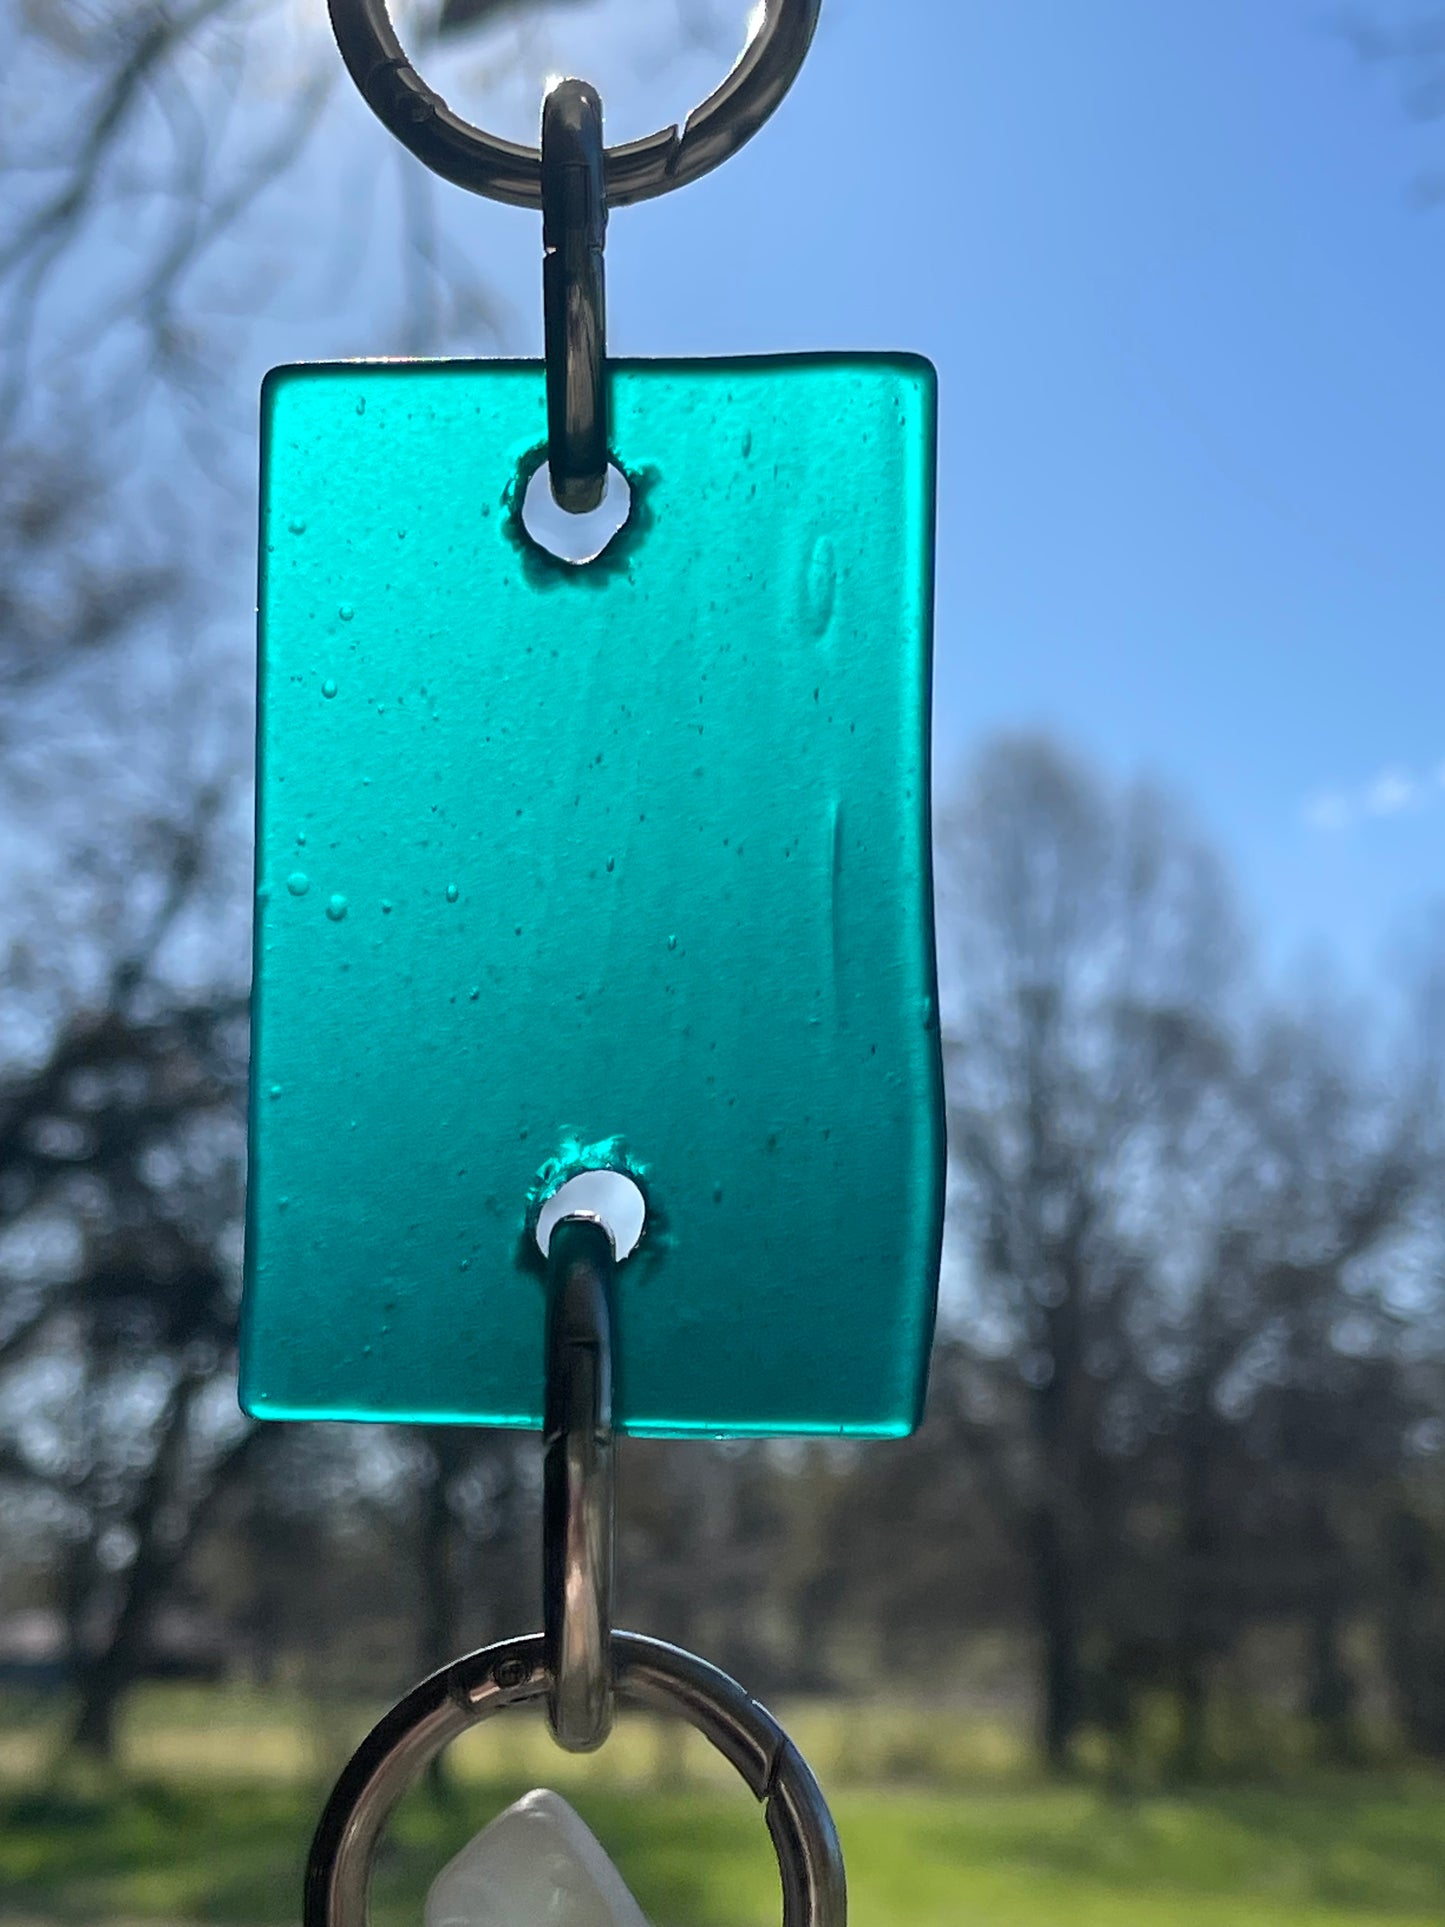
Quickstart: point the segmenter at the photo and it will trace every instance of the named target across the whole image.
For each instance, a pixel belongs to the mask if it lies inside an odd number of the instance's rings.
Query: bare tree
[[[1371,1055],[1370,1024],[1324,999],[1286,1018],[1248,976],[1219,866],[1163,799],[1144,790],[1113,793],[1047,742],[1012,739],[985,751],[944,834],[943,959],[949,990],[950,1138],[965,1285],[958,1317],[971,1370],[994,1378],[992,1424],[961,1431],[961,1443],[994,1464],[988,1488],[1027,1547],[1042,1651],[1043,1746],[1054,1766],[1066,1765],[1080,1724],[1097,1720],[1127,1745],[1142,1692],[1168,1691],[1179,1709],[1178,1767],[1203,1766],[1210,1671],[1249,1624],[1290,1619],[1306,1630],[1305,1708],[1334,1758],[1354,1745],[1347,1635],[1368,1606],[1379,1568],[1377,1531],[1436,1386],[1411,1367],[1431,1264],[1438,1266],[1439,1074],[1426,1005],[1410,1009],[1399,1050]]]
[[[349,314],[356,267],[375,228],[398,267],[337,345],[437,351],[458,335],[474,347],[496,327],[493,291],[436,218],[434,183],[378,130],[364,165],[404,186],[377,215],[353,180],[313,192],[298,180],[347,85],[323,21],[274,0],[8,0],[0,120],[0,438],[5,456],[0,492],[0,796],[23,833],[8,840],[0,1057],[0,1481],[45,1496],[64,1545],[55,1587],[69,1619],[80,1745],[108,1753],[123,1692],[145,1664],[155,1614],[213,1520],[237,1517],[229,1497],[263,1450],[233,1404],[244,1126],[248,802],[252,393],[231,379],[269,302],[290,294],[299,312]],[[417,1498],[433,1575],[451,1572],[449,1533],[478,1531],[474,1451],[433,1443]],[[505,23],[506,6],[450,3],[416,10],[407,30],[422,49]],[[445,1585],[434,1603],[433,1648],[457,1625]],[[319,192],[336,194],[306,222],[296,216]],[[322,256],[315,237],[334,232],[342,247]]]
[[[1002,1398],[1022,1402],[1026,1449],[1002,1464],[1033,1573],[1033,1608],[1043,1652],[1042,1739],[1049,1762],[1063,1768],[1089,1709],[1086,1649],[1092,1599],[1121,1558],[1120,1454],[1140,1429],[1140,1335],[1159,1261],[1156,1207],[1185,1137],[1198,1126],[1225,1067],[1222,1035],[1237,937],[1219,867],[1158,796],[1140,790],[1116,798],[1046,741],[1003,740],[982,755],[943,830],[941,958],[948,1002],[949,1137],[955,1176],[955,1222],[967,1246],[964,1324],[975,1350],[1005,1377]]]

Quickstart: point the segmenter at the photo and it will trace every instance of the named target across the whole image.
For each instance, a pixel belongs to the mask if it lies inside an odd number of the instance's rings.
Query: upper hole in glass
[[[527,533],[538,546],[560,560],[578,566],[589,563],[603,553],[628,520],[631,508],[631,490],[623,473],[614,465],[609,466],[604,494],[598,508],[583,514],[570,514],[558,505],[552,493],[548,466],[544,461],[530,477],[523,499],[521,520]]]

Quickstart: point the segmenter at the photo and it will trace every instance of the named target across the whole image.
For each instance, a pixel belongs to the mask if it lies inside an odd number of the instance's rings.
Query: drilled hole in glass
[[[627,1257],[640,1242],[646,1218],[646,1204],[639,1186],[625,1174],[609,1168],[581,1172],[564,1182],[542,1205],[536,1225],[536,1241],[545,1257],[549,1251],[552,1234],[557,1224],[569,1216],[584,1216],[600,1222],[609,1233],[618,1262]]]
[[[522,521],[528,535],[540,547],[558,559],[580,567],[600,556],[627,522],[631,507],[631,490],[625,477],[615,465],[609,465],[603,497],[596,509],[579,515],[562,510],[552,495],[548,465],[544,462],[529,479],[522,505]]]

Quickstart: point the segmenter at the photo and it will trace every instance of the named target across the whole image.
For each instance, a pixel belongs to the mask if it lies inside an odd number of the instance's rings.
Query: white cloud
[[[1421,778],[1398,766],[1387,767],[1366,783],[1354,790],[1334,789],[1320,791],[1307,798],[1301,809],[1301,818],[1308,828],[1324,833],[1343,831],[1364,818],[1387,819],[1419,808],[1445,790],[1445,762],[1441,763],[1428,775]]]
[[[1365,810],[1371,815],[1382,816],[1395,815],[1410,807],[1418,800],[1420,788],[1415,779],[1399,769],[1392,768],[1381,772],[1366,789],[1363,801]]]
[[[1336,792],[1323,792],[1309,799],[1304,806],[1302,813],[1304,822],[1311,828],[1322,831],[1342,830],[1353,820],[1354,812],[1347,798]]]

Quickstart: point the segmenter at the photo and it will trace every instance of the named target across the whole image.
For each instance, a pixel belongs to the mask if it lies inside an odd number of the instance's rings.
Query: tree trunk
[[[1439,1534],[1408,1506],[1400,1505],[1390,1519],[1384,1542],[1384,1648],[1399,1724],[1411,1744],[1428,1760],[1445,1762],[1445,1583],[1445,1563]]]
[[[159,1424],[159,1439],[148,1473],[126,1523],[136,1542],[136,1551],[125,1576],[123,1596],[105,1645],[84,1663],[79,1680],[79,1705],[67,1742],[69,1748],[107,1763],[115,1759],[119,1708],[144,1665],[148,1635],[157,1609],[216,1501],[242,1471],[260,1434],[254,1425],[217,1461],[181,1532],[163,1534],[162,1522],[176,1495],[185,1456],[194,1406],[210,1381],[204,1373],[187,1373],[176,1382]]]
[[[1043,1277],[1051,1278],[1056,1291],[1045,1313],[1046,1349],[1051,1368],[1032,1399],[1032,1422],[1042,1483],[1032,1528],[1036,1612],[1043,1646],[1042,1748],[1049,1771],[1062,1774],[1071,1768],[1074,1741],[1085,1720],[1085,1677],[1082,1656],[1085,1574],[1081,1556],[1082,1528],[1100,1494],[1090,1486],[1093,1441],[1080,1403],[1083,1380],[1084,1239],[1088,1215],[1086,1199],[1075,1196],[1066,1227],[1047,1248]],[[1048,1159],[1038,1150],[1035,1165],[1046,1169]],[[1043,1143],[1041,1127],[1036,1127],[1036,1142]],[[1043,1074],[1035,1071],[1036,1089]]]
[[[1035,1599],[1043,1652],[1041,1722],[1041,1745],[1050,1772],[1065,1773],[1071,1768],[1073,1744],[1084,1718],[1084,1682],[1076,1578],[1070,1553],[1067,1528],[1053,1505],[1039,1506],[1033,1525]]]
[[[174,1556],[160,1536],[160,1521],[175,1487],[187,1437],[192,1408],[206,1381],[195,1374],[178,1377],[160,1420],[158,1441],[148,1473],[126,1522],[135,1540],[135,1552],[125,1577],[123,1596],[104,1646],[85,1661],[79,1678],[80,1700],[69,1743],[72,1749],[109,1764],[115,1758],[117,1714],[121,1701],[143,1665],[145,1640],[156,1603],[172,1573]]]
[[[1202,1778],[1208,1751],[1208,1693],[1203,1656],[1197,1644],[1190,1643],[1178,1654],[1176,1690],[1179,1724],[1174,1766],[1176,1775],[1188,1783]]]
[[[464,1448],[455,1431],[445,1427],[428,1427],[423,1435],[428,1461],[424,1475],[419,1522],[419,1570],[421,1593],[418,1632],[419,1671],[424,1675],[440,1669],[457,1656],[460,1633],[461,1606],[455,1544],[456,1521],[451,1498],[451,1485],[461,1466]],[[427,1769],[427,1786],[435,1799],[449,1802],[454,1792],[445,1753],[434,1756]]]
[[[1178,1728],[1173,1764],[1176,1775],[1187,1782],[1199,1779],[1204,1772],[1208,1748],[1208,1667],[1215,1641],[1216,1602],[1211,1596],[1218,1570],[1221,1539],[1215,1506],[1213,1476],[1216,1431],[1211,1409],[1213,1383],[1210,1369],[1199,1373],[1192,1390],[1193,1408],[1180,1431],[1179,1448],[1182,1459],[1182,1520],[1173,1672]],[[1211,1365],[1213,1348],[1205,1346]]]
[[[421,1590],[417,1655],[419,1671],[428,1675],[456,1657],[459,1638],[460,1604],[454,1545],[455,1522],[450,1487],[458,1469],[460,1448],[444,1427],[429,1427],[424,1436],[429,1463],[424,1474],[419,1521],[419,1574]]]
[[[135,1676],[136,1668],[133,1653],[113,1639],[96,1659],[87,1664],[80,1678],[80,1704],[69,1738],[69,1749],[108,1765],[114,1762],[117,1750],[117,1718],[121,1701]]]
[[[1357,1689],[1345,1661],[1343,1647],[1347,1615],[1346,1584],[1342,1551],[1322,1505],[1313,1509],[1309,1530],[1316,1571],[1308,1623],[1308,1713],[1317,1730],[1322,1757],[1332,1765],[1357,1764],[1362,1751],[1355,1722]]]

